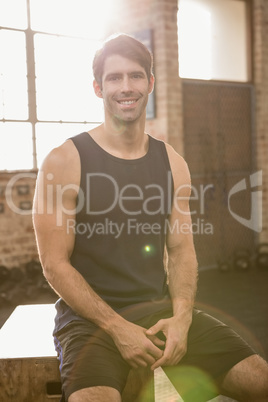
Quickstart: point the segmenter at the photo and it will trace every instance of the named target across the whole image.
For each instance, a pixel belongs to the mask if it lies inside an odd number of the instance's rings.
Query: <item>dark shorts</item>
[[[110,386],[121,392],[124,388],[130,368],[128,364],[123,360],[112,339],[108,335],[93,324],[85,321],[76,321],[69,324],[62,330],[56,334],[55,341],[56,348],[59,356],[62,384],[66,402],[71,394],[80,389],[95,386]],[[240,361],[254,354],[254,350],[237,334],[230,328],[218,320],[199,310],[194,310],[193,319],[189,332],[187,353],[180,362],[179,366],[194,367],[209,375],[214,381],[218,379]],[[139,325],[148,328],[155,324],[161,318],[166,318],[172,315],[170,311],[166,311],[159,314],[154,314],[136,322]],[[164,369],[168,376],[168,367]]]

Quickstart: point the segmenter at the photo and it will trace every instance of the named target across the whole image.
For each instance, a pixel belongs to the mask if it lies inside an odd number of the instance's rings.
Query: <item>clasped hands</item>
[[[175,317],[159,320],[155,325],[148,329],[146,329],[130,322],[121,329],[120,334],[114,338],[115,343],[124,359],[134,368],[151,366],[152,371],[161,366],[172,366],[177,364],[185,354],[187,349],[187,340],[188,328],[180,321]],[[157,335],[161,331],[165,337],[165,341],[161,340]]]

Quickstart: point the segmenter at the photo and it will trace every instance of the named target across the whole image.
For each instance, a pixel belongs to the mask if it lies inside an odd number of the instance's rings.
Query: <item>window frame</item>
[[[57,34],[31,29],[30,0],[26,0],[27,14],[27,28],[25,29],[2,26],[0,26],[0,29],[21,32],[25,34],[26,56],[27,85],[28,89],[27,95],[28,101],[28,119],[23,120],[21,119],[5,119],[7,118],[0,119],[0,123],[10,122],[11,123],[30,123],[32,128],[32,169],[0,169],[0,172],[13,172],[22,171],[27,172],[38,171],[37,147],[36,134],[36,126],[38,123],[77,124],[98,124],[102,122],[98,121],[87,121],[43,120],[39,120],[37,117],[37,108],[36,85],[35,55],[34,46],[34,36],[37,34],[47,35],[57,37],[78,38],[74,36],[61,34]]]

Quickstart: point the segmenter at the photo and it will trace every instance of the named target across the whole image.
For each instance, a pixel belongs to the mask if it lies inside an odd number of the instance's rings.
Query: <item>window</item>
[[[25,32],[23,32],[1,29],[0,34],[1,70],[0,81],[1,88],[0,101],[1,102],[0,109],[0,118],[26,120],[28,119],[27,79],[26,50]]]
[[[179,57],[179,73],[180,77],[184,78],[246,82],[250,80],[249,52],[248,35],[249,31],[248,22],[248,0],[179,0],[178,25]]]
[[[92,59],[99,42],[105,35],[108,23],[111,22],[112,9],[115,5],[113,0],[100,0],[93,2],[86,0],[0,0],[0,50],[1,54],[0,65],[0,170],[35,169],[39,167],[45,155],[54,147],[73,135],[86,131],[100,123],[103,118],[102,102],[94,94],[92,86]]]

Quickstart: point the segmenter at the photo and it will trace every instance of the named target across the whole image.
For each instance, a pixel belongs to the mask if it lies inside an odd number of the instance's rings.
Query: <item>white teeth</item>
[[[118,102],[121,104],[128,105],[135,103],[134,99],[133,101],[122,101]]]

